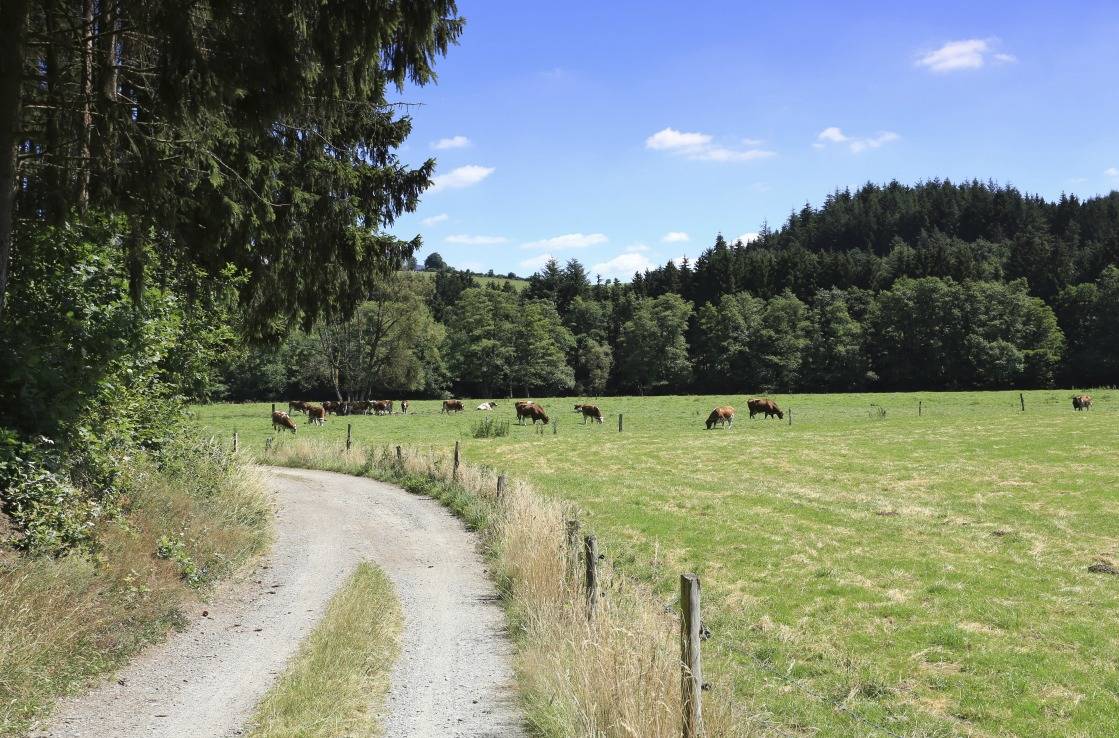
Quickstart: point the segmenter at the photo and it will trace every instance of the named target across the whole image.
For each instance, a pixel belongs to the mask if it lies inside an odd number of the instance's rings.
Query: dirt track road
[[[504,617],[473,537],[437,502],[376,481],[324,472],[271,468],[265,470],[277,494],[276,546],[252,573],[227,585],[207,607],[208,618],[194,611],[188,630],[145,652],[115,677],[85,695],[61,703],[43,736],[179,738],[240,735],[253,708],[324,613],[327,604],[361,560],[372,560],[384,569],[394,584],[405,614],[401,656],[394,669],[385,722],[385,735],[391,738],[434,736],[523,736],[512,688],[511,647],[504,632]]]

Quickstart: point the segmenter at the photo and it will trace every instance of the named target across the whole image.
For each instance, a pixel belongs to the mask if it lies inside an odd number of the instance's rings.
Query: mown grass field
[[[1095,561],[1119,561],[1119,391],[1092,391],[1096,406],[1090,412],[1073,412],[1070,391],[1025,392],[1026,413],[1020,411],[1017,392],[773,396],[793,417],[793,422],[747,418],[744,396],[602,398],[606,424],[582,426],[569,398],[541,400],[559,424],[557,434],[517,426],[504,438],[473,440],[469,431],[484,413],[438,414],[439,402],[414,402],[411,416],[332,418],[323,429],[300,424],[299,434],[344,441],[347,421],[353,423],[355,443],[450,446],[459,439],[466,462],[489,465],[531,481],[544,493],[573,502],[610,557],[637,576],[650,579],[671,603],[680,571],[695,570],[703,578],[705,619],[714,636],[704,645],[710,683],[746,707],[763,733],[812,736],[917,735],[1114,736],[1119,715],[1119,576],[1087,570]],[[260,450],[271,433],[268,404],[197,407],[198,421],[227,437],[236,429],[244,446]],[[740,409],[734,429],[705,431],[702,423],[713,405],[730,403]],[[513,419],[512,403],[499,400],[497,417]],[[618,412],[625,413],[625,432],[617,433]]]

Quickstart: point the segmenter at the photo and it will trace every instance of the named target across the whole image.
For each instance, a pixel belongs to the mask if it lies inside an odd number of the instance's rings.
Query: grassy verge
[[[399,603],[385,574],[373,564],[364,563],[332,601],[323,619],[283,674],[258,707],[251,723],[250,738],[364,736],[381,736],[379,708],[388,692],[390,674],[398,652],[402,621]]]
[[[177,468],[160,470],[144,459],[133,459],[122,470],[129,490],[122,517],[100,523],[93,553],[56,558],[33,558],[0,552],[0,736],[19,736],[31,730],[57,697],[78,691],[91,677],[116,669],[147,644],[162,639],[170,629],[183,625],[182,610],[201,600],[210,586],[266,546],[271,515],[257,477],[225,458],[200,454],[182,460]]]
[[[478,532],[505,599],[517,650],[518,685],[528,718],[538,733],[547,736],[675,736],[679,734],[680,697],[678,654],[678,616],[646,587],[618,574],[607,559],[601,565],[603,594],[595,622],[587,623],[580,579],[573,574],[581,565],[569,555],[564,530],[572,512],[561,503],[543,498],[522,480],[511,480],[501,498],[496,495],[496,472],[485,467],[464,465],[453,483],[451,461],[447,454],[405,448],[399,463],[388,447],[345,451],[318,441],[295,439],[278,445],[261,459],[279,465],[318,469],[374,477],[441,500]],[[747,721],[736,718],[722,693],[706,693],[707,733],[711,737],[745,735]]]

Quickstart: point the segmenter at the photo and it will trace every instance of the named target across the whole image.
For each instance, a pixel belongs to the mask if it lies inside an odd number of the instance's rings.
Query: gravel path
[[[505,633],[504,617],[472,534],[437,502],[373,480],[325,472],[271,468],[266,471],[278,496],[275,548],[252,572],[227,585],[210,604],[192,613],[189,629],[144,652],[113,679],[81,697],[61,702],[44,736],[108,736],[158,738],[238,736],[253,709],[323,613],[328,602],[362,560],[371,560],[384,569],[394,584],[405,615],[401,655],[394,669],[384,724],[388,738],[432,736],[524,736],[512,689],[511,646]]]

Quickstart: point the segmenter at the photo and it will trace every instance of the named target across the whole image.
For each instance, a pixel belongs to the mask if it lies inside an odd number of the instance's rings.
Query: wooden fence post
[[[272,413],[274,414],[276,411],[276,403],[272,402],[271,405]]]
[[[1020,401],[1021,411],[1024,412],[1025,410],[1024,395],[1025,394],[1020,392]]]
[[[398,470],[402,470],[403,464],[402,453],[402,449],[400,445],[396,445],[396,462]]]
[[[793,423],[793,411],[791,407],[788,412],[789,417],[788,420],[788,424],[791,426]]]
[[[575,581],[578,569],[579,555],[579,536],[580,524],[578,520],[574,519],[566,520],[567,550],[568,574],[570,580]]]
[[[919,413],[918,411],[919,417],[922,416],[923,412],[923,401],[919,401]]]
[[[585,574],[587,620],[593,622],[596,612],[598,596],[598,574],[597,570],[598,554],[597,540],[595,536],[591,535],[584,538],[585,553]]]
[[[352,442],[352,423],[348,423],[347,426],[346,449],[348,452],[351,448]]]
[[[239,441],[239,436],[238,431],[234,430],[233,434],[233,438],[232,449],[235,454],[238,451]]]
[[[619,433],[623,432],[623,414],[619,412],[618,419],[618,431]]]
[[[496,490],[496,496],[499,501],[501,500],[504,494],[506,486],[506,474],[501,474],[497,477]]]
[[[453,461],[453,470],[452,479],[455,483],[458,481],[460,462],[460,441],[455,442]]]
[[[683,705],[682,724],[682,738],[697,738],[703,734],[702,723],[702,673],[700,648],[701,638],[700,583],[698,577],[693,573],[685,573],[680,576],[681,634],[681,658]]]
[[[553,429],[553,434],[556,435],[558,434],[558,418],[554,419],[553,419],[552,423]]]

